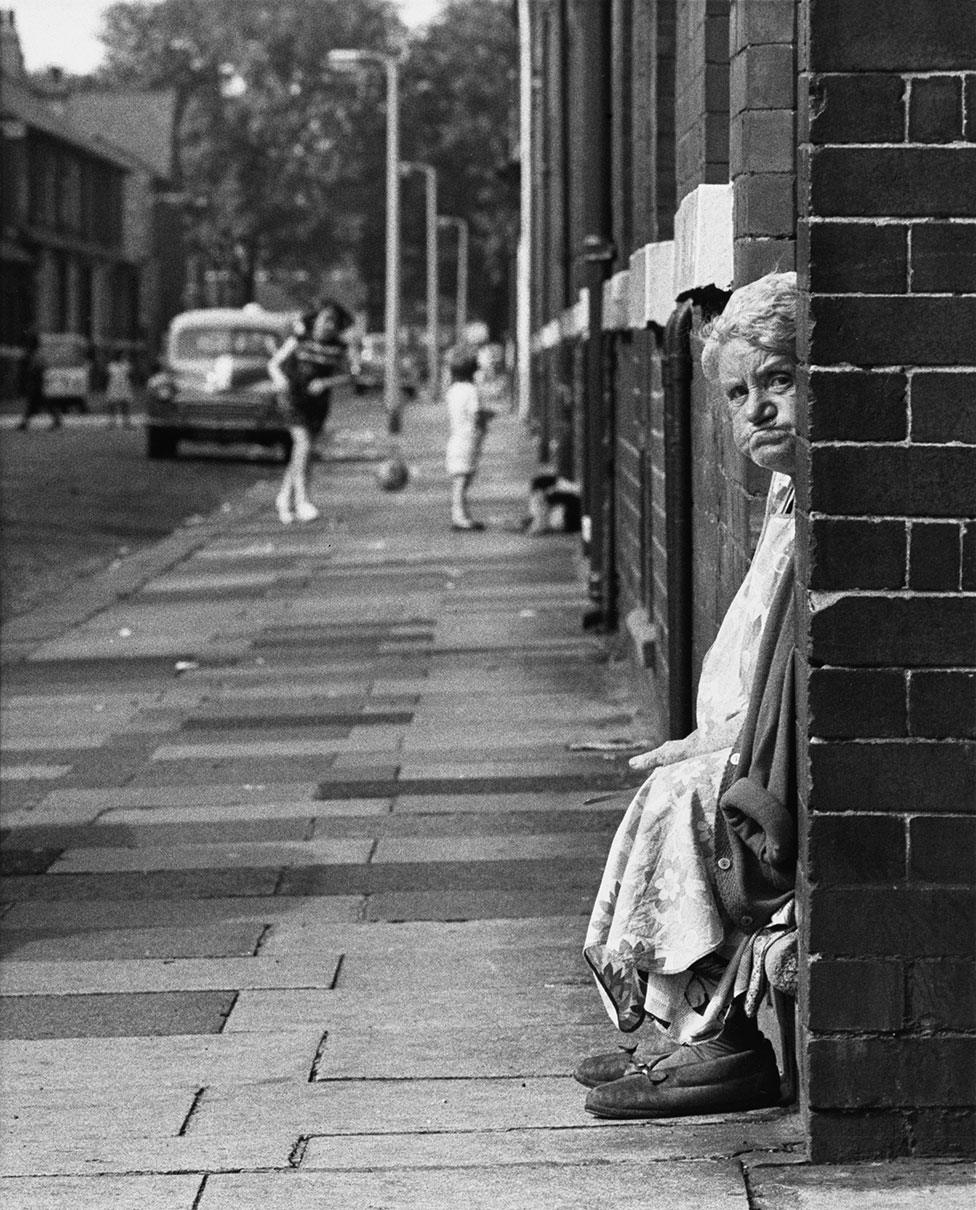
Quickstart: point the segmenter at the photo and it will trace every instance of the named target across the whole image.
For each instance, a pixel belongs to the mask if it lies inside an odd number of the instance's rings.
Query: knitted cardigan
[[[761,638],[757,664],[743,726],[727,764],[720,787],[714,834],[716,884],[722,907],[734,925],[747,933],[764,926],[794,892],[797,848],[797,818],[795,660],[795,575],[792,562],[777,586]]]

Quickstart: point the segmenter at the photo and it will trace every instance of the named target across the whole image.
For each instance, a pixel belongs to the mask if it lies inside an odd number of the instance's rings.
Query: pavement
[[[412,404],[401,443],[412,477],[403,493],[383,493],[352,433],[315,472],[321,521],[282,528],[273,514],[273,473],[209,516],[15,619],[3,628],[3,898],[0,1014],[3,1132],[0,1205],[13,1208],[196,1210],[507,1207],[791,1210],[971,1206],[972,1166],[944,1160],[823,1168],[805,1163],[799,1116],[791,1109],[631,1124],[590,1119],[570,1071],[580,1057],[617,1043],[579,954],[604,855],[633,783],[625,751],[650,743],[620,658],[580,625],[586,602],[576,537],[518,532],[534,459],[515,417],[494,422],[473,500],[490,527],[484,534],[451,532],[441,464],[445,421],[436,406]]]

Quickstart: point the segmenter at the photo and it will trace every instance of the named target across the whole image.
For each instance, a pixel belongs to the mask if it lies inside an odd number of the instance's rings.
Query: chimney
[[[3,74],[13,79],[23,79],[26,73],[23,54],[18,33],[16,28],[14,11],[10,9],[0,9],[0,68]]]

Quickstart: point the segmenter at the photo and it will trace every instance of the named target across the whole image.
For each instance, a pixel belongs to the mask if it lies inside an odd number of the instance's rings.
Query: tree
[[[439,17],[411,41],[404,73],[403,130],[405,157],[431,162],[438,170],[440,212],[467,218],[471,229],[470,314],[484,318],[496,333],[507,326],[510,266],[515,253],[518,227],[517,186],[512,175],[512,131],[516,121],[518,51],[517,36],[509,0],[448,0]],[[422,289],[410,275],[420,271],[420,257],[415,255],[416,269],[407,256],[407,290]]]
[[[468,218],[471,229],[471,314],[485,317],[496,329],[504,325],[509,260],[514,252],[517,221],[514,189],[507,175],[518,47],[508,0],[449,0],[437,21],[408,38],[390,0],[123,0],[105,11],[102,37],[108,53],[101,83],[176,90],[173,155],[179,186],[188,198],[187,220],[191,242],[213,267],[233,270],[250,298],[257,268],[305,269],[313,280],[329,269],[355,266],[365,284],[374,321],[382,314],[384,254],[385,83],[378,70],[341,74],[327,69],[328,51],[343,47],[405,53],[401,112],[403,158],[432,162],[439,170],[440,211]],[[410,182],[404,192],[405,296],[424,297],[423,209]]]
[[[313,277],[329,266],[351,259],[359,261],[374,292],[382,271],[382,246],[377,253],[372,222],[363,220],[364,180],[382,178],[383,120],[380,81],[353,81],[327,71],[327,51],[345,45],[390,52],[404,32],[388,0],[130,0],[112,5],[105,14],[102,37],[107,49],[105,81],[128,86],[174,88],[177,96],[174,149],[177,183],[194,203],[188,212],[191,240],[213,265],[233,270],[240,278],[244,298],[252,296],[256,270],[263,266],[308,269]]]

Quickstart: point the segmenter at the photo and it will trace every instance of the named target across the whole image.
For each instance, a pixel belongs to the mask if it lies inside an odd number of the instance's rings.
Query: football
[[[375,472],[377,481],[383,490],[392,492],[402,490],[407,484],[409,477],[409,472],[406,464],[402,458],[394,457],[383,461],[378,465]]]

